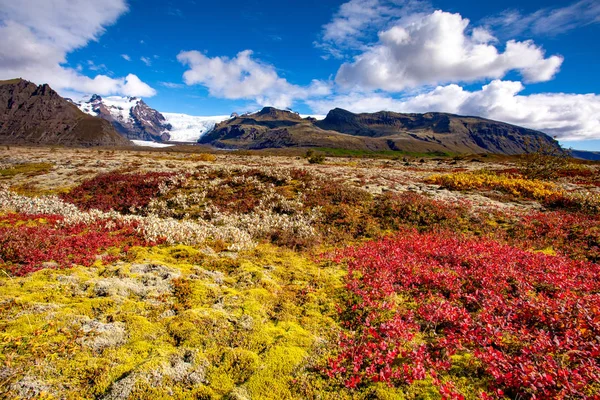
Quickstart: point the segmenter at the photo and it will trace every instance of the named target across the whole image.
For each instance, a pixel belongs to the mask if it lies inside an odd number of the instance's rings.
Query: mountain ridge
[[[141,98],[135,97],[129,97],[113,96],[103,97],[94,93],[88,100],[83,100],[79,102],[72,101],[79,109],[88,114],[102,118],[110,122],[121,135],[128,139],[163,142],[170,141],[170,136],[169,132],[173,126],[167,122],[165,118],[161,113],[147,105]]]
[[[429,112],[421,114],[417,113],[398,113],[387,111],[357,114],[338,108],[331,110],[323,120],[304,118],[294,112],[266,107],[258,112],[232,118],[216,125],[214,129],[199,139],[199,143],[225,148],[256,149],[275,147],[337,147],[352,150],[396,150],[414,152],[498,153],[503,154],[518,154],[539,150],[546,147],[559,147],[557,142],[544,133],[510,124],[472,116],[462,116],[446,113]]]
[[[88,115],[82,112],[75,106],[62,97],[47,84],[40,85],[21,79],[14,79],[6,81],[0,81],[0,143],[45,144],[75,146],[130,146],[130,142],[117,133],[110,123],[102,119]]]

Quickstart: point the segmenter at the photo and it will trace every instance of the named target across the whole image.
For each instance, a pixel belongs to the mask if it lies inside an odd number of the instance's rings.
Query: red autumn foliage
[[[64,224],[64,218],[60,216],[50,215],[7,214],[0,217],[0,267],[14,275],[22,276],[49,266],[53,268],[66,268],[76,265],[91,266],[95,261],[97,256],[111,248],[118,248],[125,251],[131,246],[140,245],[150,245],[136,229],[136,225],[115,220],[97,221],[89,224],[79,223],[70,225]],[[103,261],[109,261],[114,260],[116,256],[104,256]]]
[[[539,212],[529,214],[524,216],[507,231],[510,241],[524,248],[542,249],[551,247],[557,252],[575,259],[592,261],[596,263],[600,262],[600,217],[581,213],[573,213],[561,211]]]
[[[431,376],[444,398],[462,398],[448,381],[442,383],[437,374],[450,371],[453,354],[469,354],[481,363],[480,376],[490,382],[486,399],[502,394],[512,398],[589,398],[598,395],[595,384],[600,381],[600,265],[572,260],[568,258],[529,252],[488,240],[461,237],[449,232],[445,235],[404,231],[393,237],[346,249],[327,256],[334,261],[348,263],[345,299],[339,310],[346,332],[340,339],[337,355],[329,360],[327,374],[351,388],[374,381],[403,384]]]
[[[83,210],[97,209],[103,211],[114,210],[125,214],[130,213],[131,208],[139,209],[147,206],[152,199],[158,196],[161,183],[176,174],[172,173],[154,172],[130,174],[112,172],[99,175],[83,182],[68,193],[61,194],[61,198],[65,201],[74,204],[79,208]]]

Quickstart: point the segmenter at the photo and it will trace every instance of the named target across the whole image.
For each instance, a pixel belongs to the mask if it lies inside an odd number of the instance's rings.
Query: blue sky
[[[541,130],[576,148],[600,150],[600,81],[597,77],[600,54],[600,5],[597,0],[561,1],[502,1],[473,3],[469,1],[376,0],[234,1],[223,3],[195,0],[170,1],[140,0],[79,0],[77,8],[68,0],[22,0],[17,6],[13,0],[0,0],[0,35],[9,39],[0,44],[0,79],[21,76],[37,83],[48,82],[64,95],[75,96],[96,92],[105,95],[139,95],[158,111],[205,115],[218,115],[257,109],[265,105],[291,108],[302,113],[322,114],[337,106],[361,113],[385,109],[402,112],[442,111],[481,116]]]

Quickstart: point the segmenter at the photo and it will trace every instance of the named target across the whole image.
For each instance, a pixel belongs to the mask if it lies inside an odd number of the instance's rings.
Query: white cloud
[[[129,55],[125,54],[121,54],[121,57],[127,61],[131,61],[131,57]]]
[[[506,10],[498,15],[487,18],[483,21],[483,24],[501,32],[505,35],[515,36],[523,34],[540,35],[554,35],[566,32],[579,27],[600,22],[600,3],[596,0],[580,0],[563,7],[551,7],[538,10],[530,14],[523,14],[517,10]]]
[[[206,87],[212,96],[229,99],[250,99],[255,101],[260,105],[268,105],[283,108],[291,106],[294,100],[329,94],[329,84],[314,80],[309,86],[304,87],[291,84],[285,79],[280,77],[273,66],[252,58],[252,50],[245,50],[238,53],[235,58],[221,57],[208,57],[197,51],[188,51],[179,53],[177,58],[181,63],[190,67],[183,75],[184,82],[189,85],[200,84]]]
[[[91,41],[97,40],[104,32],[106,27],[115,23],[119,16],[128,10],[125,0],[105,0],[101,2],[94,0],[79,0],[75,6],[71,0],[23,0],[16,2],[12,0],[0,0],[0,79],[20,77],[39,83],[47,83],[60,92],[71,91],[104,94],[134,94],[140,96],[151,96],[155,94],[154,89],[139,80],[137,76],[131,74],[123,78],[114,78],[104,75],[98,75],[93,78],[83,75],[80,70],[64,66],[67,54],[86,45]]]
[[[325,113],[336,106],[355,112],[373,112],[384,110],[399,112],[428,112],[432,111],[447,112],[462,115],[473,115],[509,123],[541,131],[564,140],[600,139],[600,95],[590,94],[545,93],[526,95],[518,95],[524,88],[521,82],[495,80],[476,91],[468,91],[455,84],[440,86],[430,91],[409,97],[395,98],[385,94],[352,92],[347,94],[340,94],[322,99],[306,101],[315,113]]]
[[[141,56],[143,57],[140,57],[140,59],[146,66],[150,66],[152,65],[152,61],[149,58],[145,57]]]
[[[429,2],[420,0],[351,0],[346,3],[342,4],[332,20],[323,26],[320,40],[313,44],[336,58],[342,58],[347,50],[365,49],[365,43],[370,41],[371,37],[376,37],[377,31],[386,28],[391,23],[400,19],[408,20],[416,18],[431,10]]]
[[[185,85],[180,83],[168,82],[160,82],[160,85],[172,89],[179,89],[185,87]]]
[[[518,70],[527,82],[537,82],[550,80],[558,71],[563,60],[560,56],[545,57],[544,50],[530,41],[519,42],[512,40],[508,41],[502,54],[494,45],[490,44],[495,38],[490,33],[480,28],[468,35],[467,28],[470,22],[459,14],[453,14],[441,11],[437,11],[407,24],[399,24],[379,33],[379,42],[357,56],[352,63],[344,63],[337,72],[336,82],[345,87],[358,87],[364,89],[379,89],[394,92],[425,85],[432,85],[449,82],[470,82],[488,78],[501,78],[513,70]]]
[[[96,71],[107,71],[107,68],[105,64],[100,64],[98,65],[93,62],[95,61],[89,60],[87,62],[87,66],[89,70]]]

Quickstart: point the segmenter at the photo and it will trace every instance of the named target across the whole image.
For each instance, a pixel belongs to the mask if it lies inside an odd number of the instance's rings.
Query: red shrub
[[[467,202],[456,203],[452,203],[436,200],[422,194],[408,191],[409,192],[395,193],[388,192],[383,194],[376,199],[372,212],[373,216],[379,219],[383,227],[387,229],[398,229],[402,227],[411,226],[430,229],[450,226],[460,229],[462,226],[461,222],[469,221],[470,210],[470,206]]]
[[[423,378],[429,373],[445,398],[461,397],[452,391],[452,384],[442,384],[437,375],[451,368],[453,354],[468,352],[482,363],[481,378],[490,381],[489,393],[502,391],[509,397],[538,398],[586,397],[600,377],[600,265],[519,250],[493,241],[430,233],[424,234],[408,231],[391,238],[344,250],[330,256],[335,262],[348,262],[347,295],[340,309],[341,319],[348,332],[340,338],[338,355],[330,360],[327,373],[350,387],[377,381],[400,384]]]
[[[68,193],[62,194],[61,198],[83,210],[97,209],[103,211],[113,210],[123,213],[130,213],[132,207],[138,209],[146,207],[153,198],[158,196],[160,185],[175,174],[171,173],[148,172],[141,174],[106,173],[85,181]]]
[[[0,267],[15,275],[25,275],[48,266],[55,268],[67,268],[73,265],[80,265],[89,266],[95,262],[96,256],[111,248],[126,250],[131,246],[138,245],[150,245],[145,240],[142,235],[137,232],[135,224],[111,220],[99,221],[87,225],[82,223],[71,225],[64,225],[62,217],[54,215],[35,215],[9,214],[0,217]],[[105,261],[112,258],[106,256]]]
[[[575,259],[586,260],[594,262],[600,262],[600,217],[579,213],[556,211],[554,212],[539,212],[523,216],[508,232],[511,241],[525,248],[542,249],[550,247],[557,252]]]

